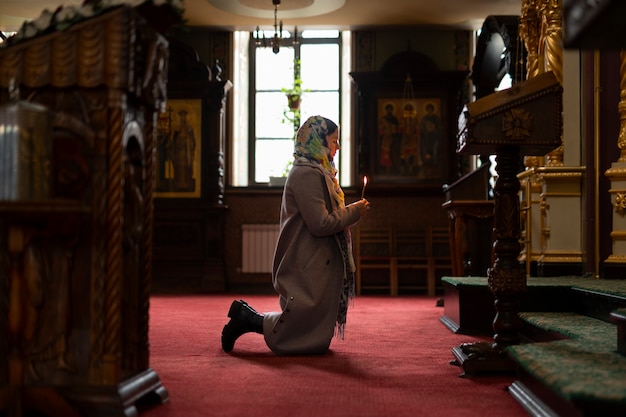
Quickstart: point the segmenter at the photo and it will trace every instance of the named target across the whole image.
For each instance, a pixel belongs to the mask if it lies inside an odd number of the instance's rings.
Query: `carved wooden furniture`
[[[525,271],[518,259],[520,252],[520,207],[519,196],[520,184],[517,174],[520,169],[520,155],[543,155],[560,145],[562,130],[562,88],[552,72],[546,72],[524,82],[516,84],[511,88],[485,97],[468,105],[459,134],[459,152],[478,154],[496,153],[496,169],[498,176],[494,190],[494,262],[488,273],[488,285],[495,297],[496,315],[493,322],[494,344],[479,343],[462,345],[453,349],[457,361],[468,372],[513,370],[514,366],[506,355],[506,347],[518,343],[520,325],[518,316],[521,296],[526,290],[526,280]]]
[[[444,187],[446,202],[441,206],[448,211],[449,223],[449,240],[452,269],[452,275],[456,277],[467,276],[486,276],[487,269],[492,263],[491,251],[492,243],[493,215],[493,200],[489,200],[489,172],[490,164],[485,164],[460,178],[449,186]]]
[[[358,175],[368,175],[368,190],[404,190],[439,193],[443,184],[452,180],[456,174],[456,162],[454,154],[456,121],[461,108],[461,90],[467,71],[441,71],[429,57],[413,51],[405,51],[392,56],[381,66],[381,70],[376,72],[354,72],[350,74],[356,85],[357,93],[357,112],[356,117],[358,152]],[[431,106],[436,107],[434,114],[427,109]]]
[[[457,277],[464,276],[485,276],[487,269],[483,266],[491,264],[490,249],[492,227],[487,227],[493,223],[493,215],[494,205],[493,201],[449,200],[441,206],[447,210],[450,222],[450,243],[452,262],[452,275]]]
[[[198,59],[198,54],[191,47],[170,38],[170,62],[168,76],[168,102],[166,111],[160,119],[167,115],[172,107],[171,102],[183,100],[198,100],[200,108],[198,129],[195,133],[197,142],[196,151],[200,153],[195,170],[197,174],[195,180],[200,182],[198,193],[192,197],[186,197],[180,193],[157,192],[155,200],[154,226],[153,291],[158,292],[182,291],[190,293],[207,292],[221,292],[225,291],[224,240],[224,222],[227,206],[224,200],[225,174],[225,108],[227,95],[233,83],[220,79],[220,73],[215,73]],[[167,137],[168,133],[159,130],[159,142],[174,139]],[[177,129],[177,122],[172,120],[171,132]],[[157,191],[161,191],[159,174],[157,178]],[[163,150],[159,147],[157,155]]]
[[[0,105],[9,102],[8,88],[13,81],[19,88],[20,99],[46,106],[54,114],[49,139],[52,151],[48,174],[52,184],[49,195],[0,200],[0,411],[11,417],[34,413],[47,416],[136,416],[136,401],[149,395],[166,402],[168,395],[157,374],[149,366],[148,318],[152,259],[154,145],[156,116],[165,101],[168,43],[131,7],[120,7],[62,30],[0,49]]]

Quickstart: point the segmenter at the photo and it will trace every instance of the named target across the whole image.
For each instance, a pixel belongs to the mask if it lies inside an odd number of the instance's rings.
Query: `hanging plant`
[[[288,109],[283,112],[284,118],[293,124],[294,132],[294,137],[300,125],[300,106],[303,93],[311,90],[302,89],[302,82],[300,68],[300,59],[294,59],[293,77],[293,84],[291,88],[282,88],[281,91],[286,94],[287,99]]]
[[[301,102],[301,95],[299,94],[294,93],[290,94],[287,94],[288,104],[289,109],[292,111],[299,110],[299,109]]]
[[[301,68],[300,59],[294,59],[293,78],[293,86],[290,88],[282,88],[281,91],[286,94],[288,98],[293,97],[299,98],[302,94],[304,90],[302,89]],[[291,102],[291,99],[288,100]]]

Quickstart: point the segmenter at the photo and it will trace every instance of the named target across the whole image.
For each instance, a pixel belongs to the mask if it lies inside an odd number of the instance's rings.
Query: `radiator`
[[[242,227],[242,273],[266,273],[272,271],[273,257],[276,243],[278,238],[279,228],[279,224],[244,224]]]

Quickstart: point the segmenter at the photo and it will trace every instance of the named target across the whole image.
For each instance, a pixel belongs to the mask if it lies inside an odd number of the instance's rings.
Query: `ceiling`
[[[278,19],[283,21],[286,29],[297,24],[298,30],[320,28],[358,29],[421,25],[445,28],[470,29],[479,29],[487,15],[520,15],[522,0],[325,0],[279,0]],[[211,26],[227,30],[253,30],[257,25],[270,30],[274,20],[274,7],[272,2],[277,0],[184,0],[187,24],[191,26]],[[0,0],[0,30],[7,31],[16,30],[24,20],[37,18],[44,9],[53,10],[59,5],[68,4],[80,5],[84,0]]]

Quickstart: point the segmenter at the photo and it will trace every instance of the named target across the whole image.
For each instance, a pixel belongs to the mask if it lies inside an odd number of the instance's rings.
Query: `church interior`
[[[254,178],[254,147],[241,149],[241,118],[246,118],[243,142],[254,143],[254,104],[253,60],[242,65],[240,37],[250,41],[244,53],[266,47],[290,49],[299,42],[293,33],[283,39],[282,30],[296,26],[306,44],[305,31],[330,29],[351,34],[342,38],[349,53],[340,83],[342,136],[341,181],[348,201],[365,195],[374,209],[353,231],[358,294],[392,297],[434,296],[442,307],[441,324],[454,333],[494,337],[489,343],[462,344],[453,349],[455,361],[469,376],[511,371],[517,378],[508,391],[532,416],[619,416],[626,414],[626,241],[626,52],[626,6],[621,0],[565,0],[449,1],[445,8],[426,0],[361,1],[211,0],[79,1],[52,11],[47,1],[4,1],[0,13],[0,311],[0,416],[21,417],[23,389],[35,386],[41,395],[80,403],[90,416],[99,416],[96,405],[103,399],[131,403],[143,394],[164,389],[151,366],[148,334],[150,297],[155,294],[272,294],[271,261],[278,229],[282,185]],[[429,129],[420,130],[420,153],[387,167],[380,156],[391,117],[384,112],[401,108],[401,120],[437,126],[436,148],[425,148]],[[74,356],[76,369],[69,377],[58,369],[67,354]],[[278,38],[258,38],[258,24],[276,31],[281,18]],[[251,168],[240,182],[235,164]]]

